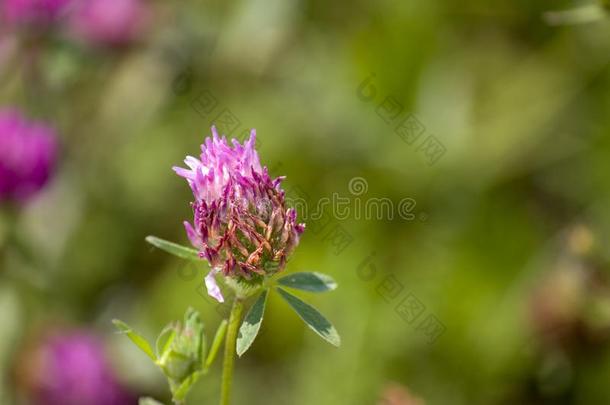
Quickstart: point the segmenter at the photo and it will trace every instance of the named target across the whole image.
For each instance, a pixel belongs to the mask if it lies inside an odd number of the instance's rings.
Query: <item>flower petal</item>
[[[201,238],[197,233],[193,227],[188,221],[184,221],[183,223],[188,237],[191,243],[195,248],[199,249],[202,247],[203,243]]]
[[[218,302],[222,303],[224,302],[224,298],[218,286],[216,281],[215,276],[218,270],[212,269],[205,278],[205,282],[208,293],[211,297],[215,298]]]

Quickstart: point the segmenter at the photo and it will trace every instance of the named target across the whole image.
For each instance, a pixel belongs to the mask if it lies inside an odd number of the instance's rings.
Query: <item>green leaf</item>
[[[265,309],[266,299],[268,294],[268,290],[264,290],[260,295],[248,312],[239,329],[239,334],[236,345],[236,349],[237,353],[240,357],[247,351],[254,341],[260,329],[262,322]]]
[[[112,322],[119,331],[124,334],[139,348],[146,354],[154,361],[158,360],[157,359],[150,345],[147,340],[137,333],[130,327],[125,323],[115,318]]]
[[[156,352],[157,357],[162,358],[167,353],[170,348],[173,341],[176,335],[176,330],[174,324],[168,324],[162,331],[159,335],[157,339],[155,344]]]
[[[337,283],[329,276],[321,273],[313,272],[296,272],[298,273],[289,274],[277,280],[278,284],[288,287],[300,290],[312,292],[324,292],[333,290],[337,288]]]
[[[154,236],[148,236],[144,239],[152,245],[158,248],[183,259],[200,261],[202,260],[199,256],[198,252],[194,249],[190,248],[177,244],[173,242],[167,241]]]
[[[190,352],[196,355],[198,360],[199,365],[203,366],[205,357],[207,350],[207,340],[204,331],[205,328],[203,322],[201,321],[199,312],[189,306],[185,314],[184,323],[184,328],[181,335],[186,338],[185,344],[186,343]]]
[[[168,352],[166,357],[163,360],[165,361],[160,366],[164,374],[168,377],[178,382],[180,382],[187,378],[193,372],[194,360],[188,355],[171,348]]]
[[[144,398],[140,398],[138,404],[141,405],[164,405],[164,404],[152,398],[148,397],[142,397]]]
[[[332,324],[312,306],[306,303],[297,297],[278,287],[277,289],[281,296],[295,311],[304,322],[315,332],[325,340],[335,346],[339,347],[341,342],[338,333]]]
[[[211,347],[207,358],[205,362],[204,369],[206,370],[210,367],[214,360],[216,356],[223,341],[224,337],[226,333],[228,323],[227,320],[223,320],[219,326],[216,333]]]

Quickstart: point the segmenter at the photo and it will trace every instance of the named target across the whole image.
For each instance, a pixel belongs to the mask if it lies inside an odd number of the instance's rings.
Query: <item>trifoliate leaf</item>
[[[300,272],[296,273],[290,274],[278,279],[277,282],[283,286],[300,290],[312,292],[324,292],[333,290],[337,288],[337,283],[329,276],[321,273],[313,272]]]
[[[291,294],[281,288],[276,288],[282,297],[295,311],[304,322],[316,333],[325,340],[335,346],[340,346],[340,337],[337,331],[334,327],[317,309]]]
[[[268,294],[268,290],[264,290],[250,309],[243,321],[240,327],[236,345],[237,354],[241,357],[253,343],[260,329],[262,322],[265,309],[266,299]]]

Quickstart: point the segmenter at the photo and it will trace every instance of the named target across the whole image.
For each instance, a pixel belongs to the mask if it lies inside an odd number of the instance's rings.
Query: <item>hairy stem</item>
[[[223,369],[221,388],[221,394],[220,405],[229,405],[230,401],[230,396],[233,374],[236,346],[237,335],[243,310],[243,301],[238,297],[236,297],[231,310],[226,336],[224,352]]]

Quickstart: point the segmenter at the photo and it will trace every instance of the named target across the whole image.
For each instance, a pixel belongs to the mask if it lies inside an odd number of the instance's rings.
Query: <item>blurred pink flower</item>
[[[18,111],[13,109],[0,110],[0,202],[4,200],[15,201],[24,201],[36,193],[46,184],[54,169],[57,151],[57,143],[55,131],[45,124],[28,120]]]
[[[87,331],[77,330],[68,331],[65,330],[46,335],[42,340],[27,350],[19,365],[21,381],[34,405],[133,405],[137,403],[136,398],[120,385],[108,363],[103,343],[98,337]]]
[[[47,24],[56,21],[69,7],[74,0],[2,0],[0,3],[0,11],[1,19],[10,25],[37,24]]]
[[[122,45],[134,40],[140,31],[144,22],[147,9],[141,0],[79,0],[70,16],[70,25],[75,35],[88,42],[106,45]]]

